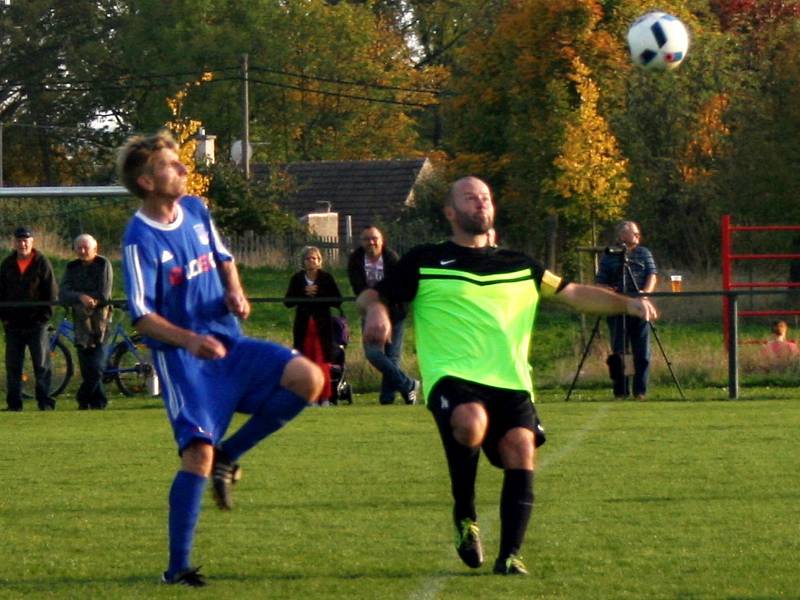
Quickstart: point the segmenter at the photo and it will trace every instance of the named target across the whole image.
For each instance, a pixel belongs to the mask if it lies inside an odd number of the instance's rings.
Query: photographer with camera
[[[646,294],[654,290],[657,280],[657,268],[651,252],[645,247],[639,245],[641,236],[638,224],[632,221],[623,221],[615,227],[615,245],[607,247],[600,262],[596,278],[598,284],[605,285],[620,293],[634,297],[640,292]],[[612,345],[612,353],[608,359],[609,372],[613,383],[613,390],[615,398],[624,398],[630,394],[628,375],[625,368],[626,340],[629,345],[633,358],[633,393],[637,400],[645,400],[646,395],[650,361],[650,328],[646,321],[633,316],[612,316],[607,318]]]

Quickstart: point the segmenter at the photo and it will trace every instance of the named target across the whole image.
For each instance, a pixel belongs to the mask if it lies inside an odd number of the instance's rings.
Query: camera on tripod
[[[627,253],[627,247],[623,244],[616,245],[612,245],[608,246],[604,249],[604,254],[615,255],[621,255]]]

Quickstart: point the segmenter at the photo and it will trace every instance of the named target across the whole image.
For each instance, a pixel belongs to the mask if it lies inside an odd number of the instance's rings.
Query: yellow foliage
[[[714,159],[720,152],[721,141],[730,134],[730,130],[723,120],[725,112],[729,106],[730,100],[727,94],[721,93],[713,96],[700,110],[696,126],[696,133],[692,136],[685,154],[686,161],[680,165],[680,170],[685,181],[689,183],[697,182],[700,178],[708,178],[711,174],[711,170],[702,166],[703,161]]]
[[[579,222],[608,222],[622,217],[626,206],[631,185],[627,175],[627,161],[620,153],[617,142],[604,118],[597,110],[599,91],[591,76],[590,70],[577,56],[573,56],[570,80],[574,82],[581,102],[567,122],[560,154],[552,161],[558,172],[548,186],[564,200],[559,211]]]
[[[182,107],[192,86],[199,86],[213,79],[213,73],[205,72],[195,81],[186,83],[175,95],[166,99],[167,105],[172,115],[172,119],[165,124],[166,128],[170,130],[179,145],[180,149],[178,154],[181,161],[187,168],[188,172],[187,181],[187,193],[192,195],[203,196],[207,193],[210,183],[210,177],[196,171],[195,156],[197,148],[196,135],[202,126],[203,122],[182,116]]]

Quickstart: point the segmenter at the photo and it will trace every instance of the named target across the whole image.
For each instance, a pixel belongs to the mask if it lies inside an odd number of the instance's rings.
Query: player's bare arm
[[[226,290],[225,297],[225,303],[231,313],[243,319],[248,319],[251,308],[250,304],[244,293],[237,267],[233,261],[224,261],[218,266]]]
[[[197,357],[203,359],[211,359],[224,358],[227,353],[225,346],[213,336],[199,334],[175,325],[158,314],[150,313],[139,319],[135,324],[136,330],[141,334],[165,343],[184,348]]]
[[[366,289],[356,298],[356,305],[361,314],[364,316],[364,328],[363,333],[364,339],[367,343],[384,344],[391,336],[391,323],[387,306],[382,302],[378,293],[372,289]]]
[[[560,302],[579,312],[611,315],[616,314],[627,314],[648,321],[658,319],[658,314],[656,308],[648,299],[639,297],[628,297],[599,286],[570,283],[551,298]]]

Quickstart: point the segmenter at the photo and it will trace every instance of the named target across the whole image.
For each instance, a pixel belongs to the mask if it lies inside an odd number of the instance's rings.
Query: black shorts
[[[534,432],[535,448],[540,446],[546,442],[546,435],[533,403],[527,392],[491,387],[453,377],[444,377],[436,383],[427,401],[427,406],[432,413],[445,443],[452,437],[452,428],[450,422],[453,410],[460,404],[476,402],[483,406],[488,416],[488,429],[481,448],[493,466],[503,467],[497,444],[510,429],[521,427]]]

